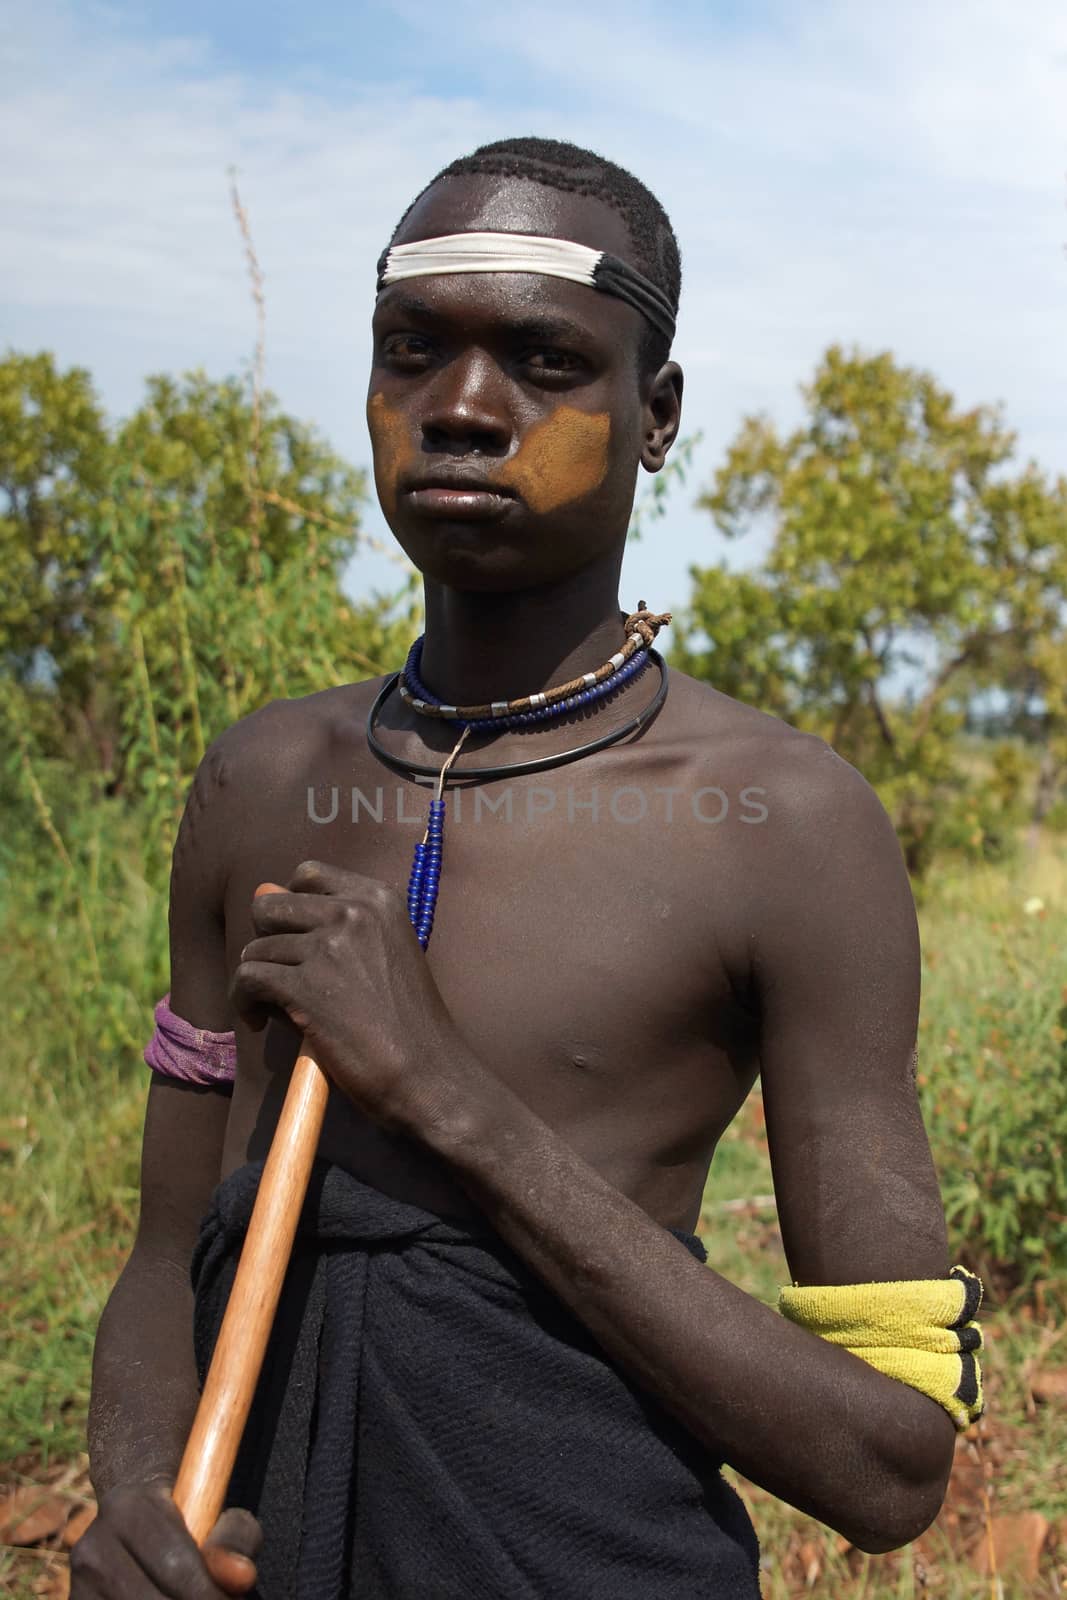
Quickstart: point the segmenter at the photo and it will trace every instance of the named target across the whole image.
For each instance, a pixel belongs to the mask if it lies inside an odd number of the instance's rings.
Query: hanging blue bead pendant
[[[444,823],[446,810],[444,797],[431,800],[429,821],[423,841],[416,844],[408,888],[408,902],[409,918],[416,931],[420,947],[425,950],[431,935],[442,861]]]
[[[416,932],[420,946],[425,951],[431,934],[441,872],[445,815],[444,782],[450,768],[470,732],[470,725],[465,725],[455,746],[444,764],[438,777],[435,796],[430,803],[429,819],[424,837],[415,847],[408,887],[408,904],[409,918]]]

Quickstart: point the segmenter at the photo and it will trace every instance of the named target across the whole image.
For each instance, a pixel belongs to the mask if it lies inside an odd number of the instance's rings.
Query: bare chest
[[[450,1011],[479,1057],[607,1178],[667,1224],[691,1226],[714,1145],[751,1085],[759,1064],[752,1016],[737,1001],[732,962],[743,963],[744,921],[738,896],[737,845],[745,843],[739,791],[722,802],[694,777],[622,751],[544,773],[450,791],[440,889],[427,959]],[[246,909],[259,880],[285,880],[303,858],[324,859],[405,891],[413,850],[424,829],[430,793],[405,779],[366,765],[354,774],[303,771],[268,799],[231,876],[226,940],[231,968],[251,930]],[[322,1152],[406,1198],[464,1213],[470,1205],[426,1152],[385,1135],[343,1103],[331,1102]],[[272,1025],[265,1037],[239,1032],[239,1078],[227,1151],[230,1164],[263,1153],[297,1041]]]

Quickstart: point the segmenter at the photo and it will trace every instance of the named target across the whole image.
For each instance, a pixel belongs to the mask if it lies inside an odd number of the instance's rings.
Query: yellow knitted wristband
[[[871,1283],[846,1286],[782,1287],[777,1306],[784,1316],[833,1343],[843,1345],[887,1375],[913,1386],[942,1405],[962,1431],[985,1410],[978,1352],[984,1345],[976,1318],[984,1290],[979,1278],[961,1266],[954,1266],[946,1279]]]

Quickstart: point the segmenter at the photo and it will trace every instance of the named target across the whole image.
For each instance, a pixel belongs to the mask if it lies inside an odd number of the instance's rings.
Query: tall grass
[[[147,1085],[140,1053],[151,1027],[151,1005],[167,986],[166,862],[159,848],[161,814],[107,795],[98,780],[37,759],[27,745],[8,767],[3,798],[9,822],[0,844],[0,955],[7,978],[6,1070],[0,1078],[0,1164],[6,1178],[0,1209],[3,1279],[0,1295],[0,1458],[17,1477],[83,1451],[92,1341],[100,1312],[131,1243],[136,1222],[139,1144]],[[997,1474],[993,1510],[1035,1507],[1051,1518],[1067,1518],[1067,1488],[1058,1469],[1067,1445],[1062,1415],[1033,1406],[1026,1375],[1036,1360],[1049,1358],[1065,1284],[1061,1135],[1064,983],[1067,940],[1067,842],[1053,838],[1003,864],[945,866],[931,876],[920,911],[924,966],[919,1082],[949,1212],[953,1251],[990,1274],[987,1377],[997,1414],[1025,1432],[1025,1448]],[[840,1549],[837,1538],[743,1483],[769,1561],[764,1576],[766,1600],[796,1595],[798,1563],[818,1572],[818,1593],[879,1600],[930,1593],[944,1600],[981,1593],[972,1570],[944,1548],[935,1588],[918,1587],[919,1556],[863,1558]],[[757,1091],[712,1164],[701,1227],[718,1269],[770,1304],[786,1280]],[[997,1591],[1007,1600],[1027,1592],[1007,1584]]]
[[[103,1301],[132,1240],[137,1211],[139,1137],[145,1090],[138,1062],[153,999],[167,986],[166,899],[146,868],[151,849],[136,821],[111,802],[54,791],[43,773],[33,817],[17,816],[0,844],[0,960],[6,979],[5,1069],[0,1079],[0,1167],[5,1177],[0,1215],[0,1247],[4,1264],[0,1319],[0,1458],[9,1461],[29,1451],[49,1457],[83,1449],[92,1342]]]

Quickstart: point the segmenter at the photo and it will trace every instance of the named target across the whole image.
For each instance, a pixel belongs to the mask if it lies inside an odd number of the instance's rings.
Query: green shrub
[[[947,804],[934,821],[932,829],[931,853],[977,862],[984,861],[996,862],[1009,861],[1018,849],[1018,801],[1009,808],[1005,807],[995,790],[984,784],[970,784]]]
[[[1009,900],[1005,875],[997,868],[971,868],[926,901],[922,918],[925,969],[920,1038],[919,1086],[927,1128],[939,1174],[954,1251],[978,1270],[1016,1286],[1067,1274],[1067,962],[1067,912],[1057,886],[1063,884],[1065,863],[1048,856],[1045,868],[1033,862],[1026,877],[1017,877]],[[1047,900],[1026,891],[1029,883],[1048,883]]]
[[[1054,833],[1067,833],[1067,798],[1056,801],[1046,814],[1044,820],[1044,826]]]

